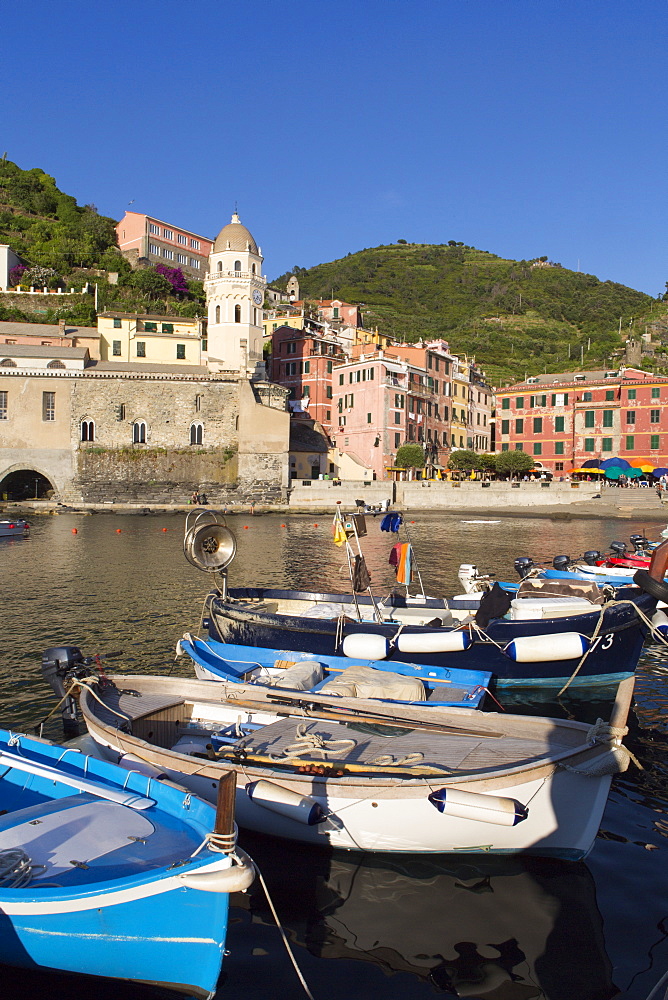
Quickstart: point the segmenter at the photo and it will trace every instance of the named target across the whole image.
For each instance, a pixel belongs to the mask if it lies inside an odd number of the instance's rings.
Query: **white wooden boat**
[[[576,860],[587,855],[599,828],[613,773],[626,768],[628,756],[621,742],[633,688],[633,677],[621,683],[611,719],[612,733],[574,721],[480,712],[463,708],[394,705],[382,706],[378,701],[258,688],[252,685],[162,677],[118,675],[94,691],[84,688],[79,702],[89,732],[113,761],[129,754],[153,766],[206,799],[214,796],[221,771],[233,769],[237,776],[237,818],[248,829],[308,843],[369,851],[440,853],[450,851],[505,853],[523,852]]]

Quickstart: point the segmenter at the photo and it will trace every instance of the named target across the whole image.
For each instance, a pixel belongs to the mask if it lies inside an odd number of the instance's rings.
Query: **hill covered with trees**
[[[98,309],[115,308],[124,311],[153,312],[191,316],[204,311],[202,282],[185,282],[180,269],[161,267],[133,271],[118,249],[114,218],[99,215],[94,204],[79,206],[75,198],[62,192],[57,186],[55,179],[40,168],[22,169],[4,156],[0,161],[0,243],[7,243],[23,262],[10,277],[13,285],[78,289],[98,283]],[[0,301],[0,319],[52,322],[59,319],[95,325],[96,317],[93,296],[84,295],[74,303],[47,310],[47,314],[24,311],[15,303],[8,307]],[[117,272],[119,277],[118,285],[107,285],[103,272]]]
[[[309,269],[294,268],[303,299],[336,298],[362,305],[365,325],[397,338],[413,341],[421,338],[446,338],[454,352],[476,357],[494,384],[505,384],[535,373],[615,365],[625,339],[662,306],[650,296],[611,281],[601,281],[593,275],[570,271],[544,257],[534,260],[513,261],[454,241],[441,245],[399,243],[367,249]],[[290,273],[274,281],[275,287],[284,288]]]

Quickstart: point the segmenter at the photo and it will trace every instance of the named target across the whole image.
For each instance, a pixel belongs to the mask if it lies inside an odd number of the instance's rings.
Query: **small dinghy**
[[[613,773],[626,768],[629,756],[621,743],[633,687],[633,678],[621,683],[609,727],[564,720],[480,712],[472,709],[386,704],[369,699],[282,690],[241,683],[219,684],[186,678],[117,675],[83,687],[79,705],[90,734],[112,761],[128,755],[158,769],[204,798],[214,795],[221,772],[233,769],[237,778],[236,809],[240,824],[252,830],[310,844],[361,851],[431,853],[458,851],[493,853],[525,852],[566,859],[582,859],[590,850],[599,827]]]
[[[222,783],[219,813],[184,789],[156,780],[159,770],[142,773],[142,762],[127,762],[129,770],[46,741],[0,730],[0,926],[0,962],[22,968],[59,970],[157,985],[206,999],[215,992],[224,952],[230,892],[247,888],[255,877],[251,860],[235,846],[233,815],[234,790]],[[208,797],[217,799],[219,781]]]
[[[30,532],[30,524],[22,518],[12,519],[0,519],[0,537],[27,537]]]
[[[177,645],[177,653],[184,653],[192,659],[197,677],[204,680],[243,682],[275,688],[348,695],[378,699],[385,703],[443,705],[475,708],[479,707],[489,687],[491,675],[487,672],[406,663],[371,660],[356,662],[345,657],[331,656],[315,657],[305,652],[242,646],[201,639],[187,633]]]

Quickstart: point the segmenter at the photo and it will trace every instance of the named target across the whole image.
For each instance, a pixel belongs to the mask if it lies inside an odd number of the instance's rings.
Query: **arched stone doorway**
[[[10,472],[0,482],[0,499],[11,501],[19,501],[39,499],[47,499],[54,493],[54,486],[46,476],[32,469],[21,469]]]

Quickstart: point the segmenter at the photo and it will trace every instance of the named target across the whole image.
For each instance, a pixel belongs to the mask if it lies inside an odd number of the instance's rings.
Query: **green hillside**
[[[201,282],[180,282],[175,278],[169,280],[152,269],[133,271],[118,250],[114,219],[99,215],[94,205],[79,206],[75,198],[62,192],[57,186],[55,179],[39,168],[24,170],[5,157],[0,160],[0,243],[6,243],[24,262],[11,277],[13,284],[79,289],[88,284],[98,284],[98,309],[112,308],[124,311],[152,312],[190,316],[203,313],[203,294]],[[60,319],[95,325],[96,319],[93,297],[85,294],[76,303],[38,313],[22,309],[16,302],[9,306],[0,303],[0,319],[36,322],[53,322]],[[107,285],[103,271],[119,272],[119,285]]]
[[[644,293],[590,275],[572,271],[546,261],[514,261],[452,241],[444,246],[400,243],[365,250],[309,269],[294,268],[303,299],[336,298],[362,305],[365,326],[408,341],[436,337],[446,338],[454,352],[474,355],[496,385],[544,372],[614,365],[629,331],[629,323],[647,322],[662,305]],[[274,284],[283,289],[290,275],[282,275]]]

